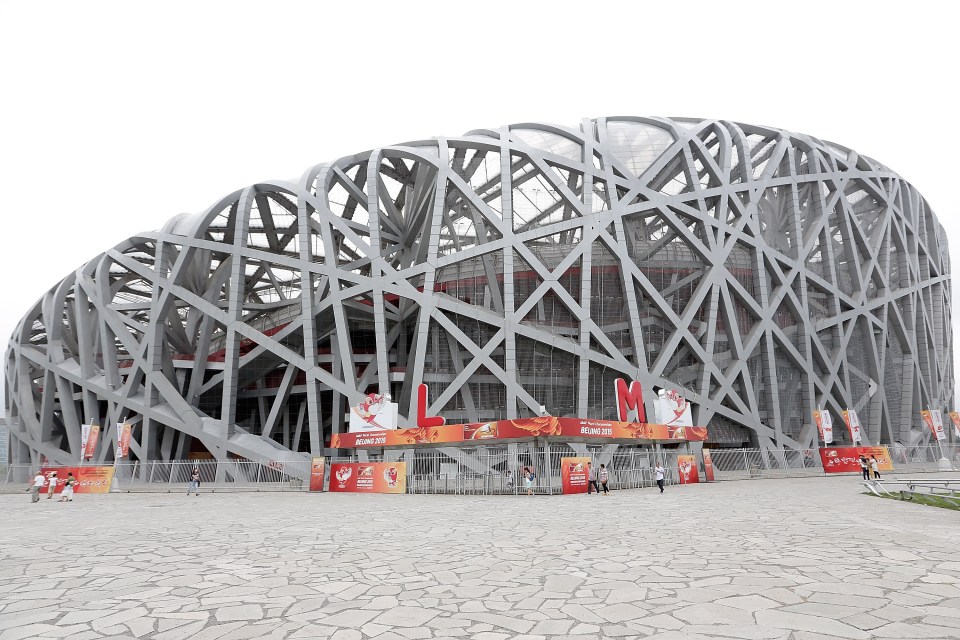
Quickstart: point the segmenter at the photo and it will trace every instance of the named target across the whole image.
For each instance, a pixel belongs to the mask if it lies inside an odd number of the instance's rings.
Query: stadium
[[[818,443],[811,412],[857,409],[867,443],[923,444],[929,436],[917,420],[921,408],[952,409],[954,402],[949,251],[943,228],[922,196],[888,167],[844,147],[778,129],[716,120],[615,117],[584,120],[578,127],[521,124],[384,147],[315,166],[296,181],[257,183],[226,196],[202,213],[173,217],[158,231],[133,236],[87,261],[44,294],[25,315],[7,344],[5,370],[11,462],[64,464],[81,459],[81,425],[105,425],[93,461],[113,461],[112,425],[132,423],[131,460],[181,460],[193,456],[283,461],[332,454],[331,436],[346,432],[349,410],[368,393],[390,394],[399,407],[399,423],[413,425],[419,385],[430,385],[429,414],[460,423],[551,416],[616,419],[615,379],[639,380],[644,390],[676,389],[692,403],[694,424],[709,426],[708,446],[804,451]]]

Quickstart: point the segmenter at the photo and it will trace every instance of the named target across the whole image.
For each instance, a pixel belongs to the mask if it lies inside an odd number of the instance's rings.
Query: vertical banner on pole
[[[705,477],[706,482],[715,482],[714,473],[714,467],[712,461],[712,456],[710,450],[705,447],[702,451],[703,459],[704,463]]]
[[[85,424],[81,426],[81,438],[80,459],[82,463],[86,458],[87,443],[88,443],[91,430],[91,425]]]
[[[960,439],[960,413],[953,411],[949,412],[949,416],[954,427],[957,438]]]
[[[89,430],[89,434],[84,448],[83,459],[86,460],[93,458],[99,438],[100,426],[95,424],[91,424]]]
[[[861,429],[861,425],[856,411],[852,409],[842,411],[843,418],[850,433],[853,444],[859,444],[862,440]]]
[[[942,415],[939,410],[923,410],[920,412],[923,420],[931,431],[935,440],[939,442],[945,438],[945,435],[943,427]]]
[[[132,425],[128,423],[119,423],[116,425],[117,431],[117,459],[129,456],[129,447],[131,435]]]
[[[325,467],[325,457],[313,457],[311,460],[311,466],[309,486],[309,491],[314,492],[322,492],[324,487]]]
[[[561,468],[562,494],[588,493],[588,464],[592,459],[588,457],[565,457],[560,460]]]
[[[826,446],[833,442],[832,416],[830,415],[829,411],[815,410],[813,413],[813,417],[820,437]]]

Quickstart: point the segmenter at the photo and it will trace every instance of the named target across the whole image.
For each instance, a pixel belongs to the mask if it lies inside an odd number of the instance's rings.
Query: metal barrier
[[[326,459],[327,467],[336,462],[403,461],[407,463],[407,492],[421,494],[500,495],[525,492],[521,471],[525,466],[535,469],[534,493],[551,495],[562,493],[561,460],[566,457],[590,457],[598,470],[602,463],[608,468],[610,489],[635,489],[655,486],[653,467],[657,458],[664,464],[666,484],[676,484],[678,480],[676,456],[687,452],[685,448],[658,449],[635,446],[523,442],[462,448],[448,447],[377,451],[359,451],[350,456]],[[121,462],[116,464],[112,492],[185,492],[194,467],[200,471],[201,491],[308,491],[310,462],[305,460],[292,462],[231,460]],[[710,449],[715,480],[823,476],[824,472],[817,449],[800,451],[745,449]],[[935,472],[940,470],[941,449],[937,446],[907,447],[889,446],[895,473]],[[24,491],[31,482],[37,466],[12,465],[0,468],[0,493]],[[960,445],[943,445],[943,454],[960,465]]]

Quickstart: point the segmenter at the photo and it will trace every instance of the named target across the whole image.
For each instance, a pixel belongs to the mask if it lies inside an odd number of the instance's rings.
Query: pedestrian
[[[532,468],[524,467],[524,477],[525,487],[527,490],[527,495],[531,496],[535,494],[533,494],[533,483],[535,476]]]
[[[192,490],[198,498],[199,495],[200,475],[199,468],[195,466],[191,474],[188,489],[187,495],[189,496]]]
[[[875,456],[876,455],[872,455],[869,463],[872,470],[873,474],[875,480],[880,480],[881,476],[879,472],[879,463]]]
[[[598,477],[601,486],[605,495],[609,495],[608,485],[609,475],[608,471],[605,466],[605,464],[601,464],[600,469],[598,473]]]
[[[71,471],[63,483],[63,488],[61,492],[60,502],[68,501],[67,502],[73,501],[74,487],[76,480]]]
[[[600,493],[600,489],[597,480],[597,470],[593,467],[591,462],[588,462],[588,495],[595,490],[596,494],[599,495]]]
[[[664,483],[665,473],[662,464],[658,461],[655,467],[655,477],[657,485],[661,493],[665,492],[664,491]]]
[[[51,499],[53,496],[58,483],[57,472],[52,472],[48,482],[47,495],[47,499]]]
[[[869,480],[870,467],[864,455],[861,454],[859,458],[859,462],[862,472],[863,480]]]
[[[506,485],[508,492],[512,493],[514,490],[514,478],[511,470],[507,469],[505,473]]]
[[[41,488],[46,484],[46,478],[39,470],[34,478],[32,486],[27,489],[31,492],[31,503],[38,502]]]

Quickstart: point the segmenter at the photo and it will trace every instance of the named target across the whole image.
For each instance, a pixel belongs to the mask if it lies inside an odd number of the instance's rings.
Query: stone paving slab
[[[78,496],[73,503],[29,502],[27,495],[0,496],[0,640],[61,638],[100,639],[215,640],[329,638],[336,640],[474,638],[481,640],[572,638],[721,639],[762,640],[960,638],[960,513],[865,497],[853,477],[742,481],[670,488],[664,495],[649,490],[615,491],[610,496],[500,497],[259,493]]]

